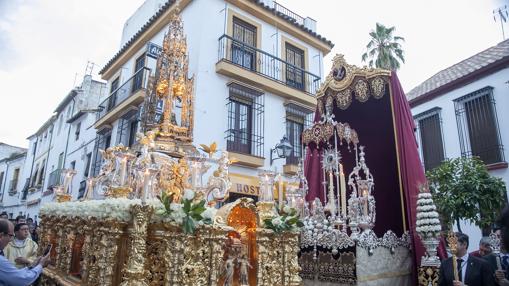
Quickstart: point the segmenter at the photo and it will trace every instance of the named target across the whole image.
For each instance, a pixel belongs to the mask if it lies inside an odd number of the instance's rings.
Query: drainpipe
[[[66,142],[66,145],[64,153],[64,157],[63,161],[62,168],[65,168],[65,166],[67,154],[68,147],[70,134],[71,130],[71,123],[69,123],[68,134]],[[74,94],[72,99],[73,103],[71,111],[71,116],[73,116],[74,115],[75,99],[76,94]],[[75,92],[74,90],[73,92]]]
[[[29,177],[30,182],[29,183],[29,187],[31,187],[30,185],[32,180],[33,170],[34,165],[36,156],[37,149],[38,143],[38,136],[36,136],[36,138],[33,154],[33,158],[31,166],[31,169]],[[51,142],[51,138],[50,136],[50,140]]]
[[[48,151],[46,159],[46,163],[44,168],[45,172],[46,173],[41,175],[44,175],[46,178],[46,174],[48,174],[48,166],[49,162],[50,154],[52,147],[51,148],[52,140],[52,139],[54,135],[54,123],[51,125],[53,125],[50,138]],[[42,193],[43,193],[45,189],[44,186],[47,182],[48,180],[47,181],[44,177],[43,180],[43,184],[41,192],[41,199],[42,197]],[[35,159],[35,156],[34,157]]]

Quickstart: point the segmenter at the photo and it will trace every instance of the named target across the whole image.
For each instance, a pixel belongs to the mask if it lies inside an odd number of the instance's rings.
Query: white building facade
[[[194,145],[217,142],[219,149],[227,150],[238,161],[231,171],[234,192],[259,186],[257,176],[260,169],[277,169],[288,174],[295,172],[298,160],[302,155],[301,133],[315,109],[316,103],[315,93],[323,76],[323,56],[332,50],[333,44],[316,33],[316,21],[302,17],[273,1],[242,0],[238,1],[206,0],[158,1],[149,0],[129,19],[124,28],[121,49],[100,72],[108,84],[109,96],[101,102],[97,120],[94,125],[97,130],[96,150],[120,144],[131,147],[136,141],[135,135],[139,127],[140,109],[156,67],[156,58],[172,15],[178,10],[182,18],[187,39],[190,76],[194,76]],[[286,135],[293,147],[292,155],[284,160],[271,161],[271,150]],[[94,158],[94,173],[98,172],[101,162],[100,155]],[[159,8],[148,18],[149,10]]]
[[[495,46],[488,49],[438,73],[415,88],[407,94],[417,128],[416,132],[421,156],[425,169],[429,170],[439,165],[441,161],[447,158],[478,156],[484,161],[491,175],[502,178],[509,187],[509,173],[507,161],[509,154],[507,148],[509,141],[509,113],[507,109],[509,105],[509,82],[509,41],[504,41]],[[461,222],[462,230],[470,236],[470,250],[475,250],[482,235],[480,229],[476,226],[466,222]]]
[[[6,212],[10,218],[14,218],[22,212],[23,206],[21,203],[21,194],[17,191],[23,187],[24,183],[22,179],[23,169],[27,150],[23,148],[12,146],[2,143],[0,143],[0,153],[2,157],[0,159],[0,212]]]
[[[100,99],[105,90],[105,84],[92,79],[91,75],[86,75],[81,85],[71,90],[58,106],[48,121],[43,124],[36,133],[28,137],[29,147],[20,169],[20,179],[16,191],[16,195],[9,196],[9,202],[4,201],[2,210],[17,215],[21,214],[30,217],[36,217],[42,203],[52,201],[54,196],[54,187],[60,184],[61,174],[62,169],[73,169],[77,171],[73,179],[71,188],[74,199],[80,198],[85,189],[85,179],[89,176],[96,135],[95,129],[92,127],[96,118],[97,107]]]

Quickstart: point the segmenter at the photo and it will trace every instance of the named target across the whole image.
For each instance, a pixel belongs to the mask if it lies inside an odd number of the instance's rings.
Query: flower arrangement
[[[83,201],[78,201],[59,203],[54,202],[45,204],[41,207],[40,214],[48,216],[56,215],[56,216],[79,217],[84,218],[111,219],[126,222],[131,220],[130,207],[135,204],[141,204],[141,199],[133,199],[121,198],[115,199],[109,198],[111,199]],[[156,207],[160,202],[154,200],[150,200],[147,203]]]
[[[209,225],[213,223],[217,209],[206,206],[206,200],[200,200],[198,203],[194,202],[195,194],[193,190],[185,190],[181,203],[174,203],[174,194],[167,194],[163,191],[159,199],[162,204],[156,211],[156,215],[166,217],[182,226],[183,233],[192,234],[196,231],[196,226],[205,224]]]
[[[276,209],[275,216],[264,219],[264,224],[265,228],[270,229],[277,233],[280,233],[286,231],[297,231],[304,225],[300,220],[296,209],[286,206],[280,209],[276,204],[275,209]]]
[[[438,212],[436,211],[436,207],[433,201],[431,193],[427,192],[420,192],[418,196],[417,204],[416,227],[416,231],[423,237],[436,237],[440,236],[441,226]]]

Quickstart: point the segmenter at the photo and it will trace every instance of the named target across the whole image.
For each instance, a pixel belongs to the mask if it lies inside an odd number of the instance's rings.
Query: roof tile
[[[459,80],[487,66],[498,62],[509,57],[509,40],[504,41],[477,54],[437,73],[407,93],[408,100],[415,100],[445,85],[454,81]]]

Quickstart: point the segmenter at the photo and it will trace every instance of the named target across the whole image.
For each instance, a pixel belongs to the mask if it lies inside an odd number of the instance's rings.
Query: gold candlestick
[[[459,275],[457,267],[457,259],[456,255],[457,251],[457,238],[454,232],[452,231],[451,230],[447,238],[448,243],[451,251],[452,257],[452,264],[454,276],[454,280],[457,281],[459,281]]]

